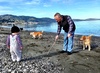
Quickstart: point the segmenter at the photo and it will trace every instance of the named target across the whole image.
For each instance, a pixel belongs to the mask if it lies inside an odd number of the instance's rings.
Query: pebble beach
[[[43,36],[41,39],[37,39],[31,38],[33,37],[29,35],[30,33],[30,31],[21,31],[20,34],[23,45],[22,55],[22,59],[21,62],[13,62],[11,59],[9,49],[7,49],[6,45],[6,41],[7,37],[10,33],[10,30],[6,29],[8,30],[1,30],[0,33],[0,73],[100,73],[100,37],[92,36],[92,40],[91,45],[92,48],[91,51],[86,50],[82,50],[82,42],[79,41],[81,35],[75,35],[74,41],[73,54],[69,55],[66,54],[68,53],[60,53],[63,47],[63,34],[61,34],[59,39],[58,39],[56,43],[52,48],[52,44],[54,43],[54,38],[56,35],[56,33],[45,32],[44,31]]]

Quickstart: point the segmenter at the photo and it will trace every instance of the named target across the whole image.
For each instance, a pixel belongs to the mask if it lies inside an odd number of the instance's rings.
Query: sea
[[[95,20],[93,21],[75,21],[76,29],[75,34],[82,35],[91,35],[91,34],[95,36],[99,36],[100,38],[100,20]],[[38,31],[52,32],[56,33],[57,32],[57,28],[58,26],[56,22],[53,23],[43,24],[27,25],[22,26],[18,25],[18,26],[24,28],[24,30],[31,31],[35,30]],[[7,28],[11,28],[11,26],[0,26],[1,27]],[[64,32],[62,29],[61,33],[63,34]]]

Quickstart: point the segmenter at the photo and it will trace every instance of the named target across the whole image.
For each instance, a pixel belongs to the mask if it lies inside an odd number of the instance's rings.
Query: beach
[[[68,53],[60,53],[63,47],[63,34],[61,34],[59,38],[56,42],[55,45],[53,45],[55,36],[56,36],[56,33],[45,32],[43,33],[43,37],[40,39],[35,39],[30,36],[30,31],[21,31],[20,34],[23,45],[22,56],[22,61],[20,62],[12,62],[10,55],[9,49],[6,48],[6,41],[7,37],[10,33],[10,30],[8,29],[6,30],[1,30],[0,33],[0,52],[0,73],[100,73],[100,37],[92,36],[91,47],[92,48],[91,51],[88,51],[88,49],[84,50],[82,50],[82,42],[79,41],[81,35],[75,35],[74,40],[73,54],[69,55],[66,54]]]

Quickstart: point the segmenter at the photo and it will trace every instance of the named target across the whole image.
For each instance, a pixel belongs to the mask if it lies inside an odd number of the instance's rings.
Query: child
[[[11,49],[10,50],[11,56],[12,61],[17,61],[17,62],[21,61],[21,57],[22,53],[21,52],[22,48],[22,44],[19,33],[20,31],[20,30],[17,26],[13,26],[11,29],[11,32],[12,34],[8,36],[7,41],[6,45],[7,43],[7,48]]]

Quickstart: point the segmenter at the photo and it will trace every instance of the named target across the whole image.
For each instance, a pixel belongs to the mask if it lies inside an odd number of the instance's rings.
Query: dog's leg
[[[33,35],[32,39],[33,38],[35,38],[37,37]]]
[[[32,34],[32,38],[35,38],[33,36]]]
[[[42,37],[42,35],[39,35],[39,39],[43,38]]]
[[[85,44],[83,42],[83,50],[85,50]]]
[[[92,50],[91,49],[91,46],[89,44],[88,46],[88,51]]]
[[[86,45],[86,48],[88,48],[88,45]]]

